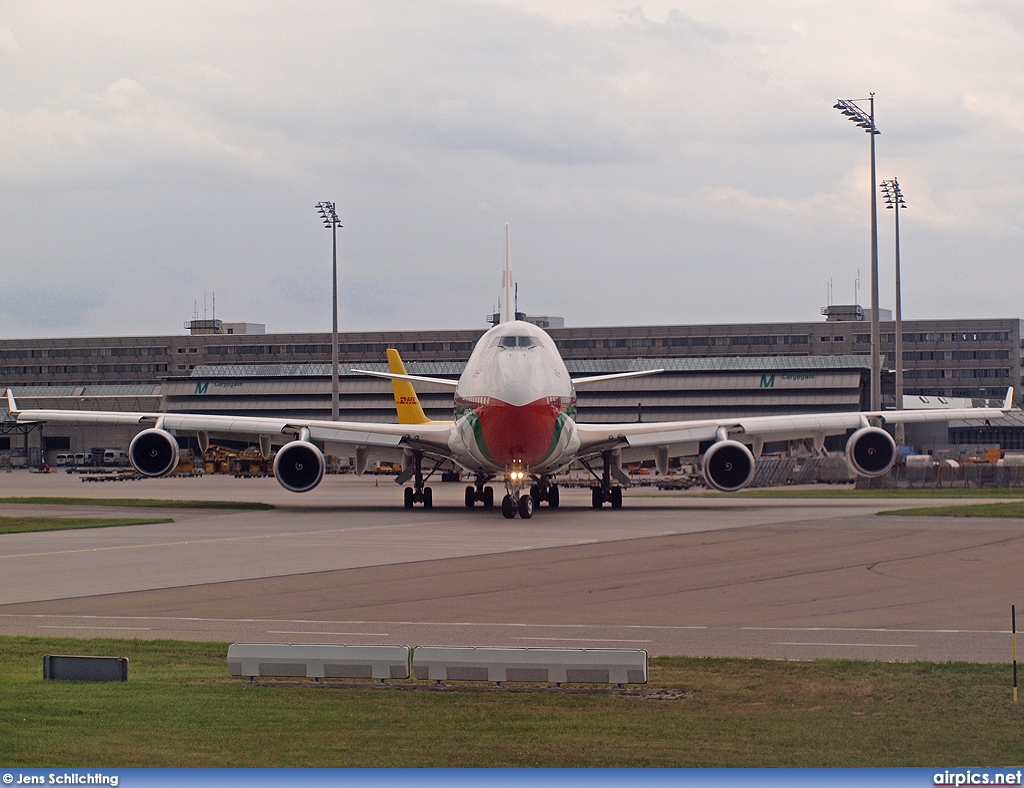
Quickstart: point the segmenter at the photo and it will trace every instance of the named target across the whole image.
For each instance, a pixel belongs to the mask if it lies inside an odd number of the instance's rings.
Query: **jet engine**
[[[128,452],[130,462],[137,472],[148,477],[162,477],[171,473],[179,462],[179,448],[176,438],[168,432],[159,428],[151,428],[138,433],[131,442]]]
[[[708,484],[716,489],[726,492],[733,492],[743,488],[750,482],[754,474],[755,460],[747,446],[734,440],[723,440],[712,445],[705,453],[703,459],[703,475]]]
[[[884,474],[893,464],[896,454],[896,445],[894,439],[883,429],[876,427],[863,427],[852,434],[846,443],[846,456],[850,465],[858,474],[868,477],[875,477]]]
[[[295,440],[288,443],[277,452],[274,462],[274,473],[279,483],[287,490],[298,493],[306,492],[316,487],[322,480],[325,470],[325,459],[320,450],[312,443],[302,440]]]

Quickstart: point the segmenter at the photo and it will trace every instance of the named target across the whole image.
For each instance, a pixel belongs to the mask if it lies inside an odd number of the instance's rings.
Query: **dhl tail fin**
[[[392,383],[399,424],[422,424],[433,423],[426,416],[419,401],[411,382],[404,380],[392,379]],[[398,351],[393,348],[387,348],[387,354],[390,373],[403,375],[408,374]]]

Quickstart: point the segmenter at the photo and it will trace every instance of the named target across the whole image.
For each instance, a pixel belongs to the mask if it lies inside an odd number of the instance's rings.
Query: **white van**
[[[125,451],[118,449],[105,449],[100,463],[104,466],[127,466],[129,463],[128,455]]]

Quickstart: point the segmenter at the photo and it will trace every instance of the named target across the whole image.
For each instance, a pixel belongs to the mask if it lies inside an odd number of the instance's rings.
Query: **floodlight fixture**
[[[322,219],[325,226],[329,228],[342,226],[335,209],[335,203],[323,201],[317,204],[316,208]]]

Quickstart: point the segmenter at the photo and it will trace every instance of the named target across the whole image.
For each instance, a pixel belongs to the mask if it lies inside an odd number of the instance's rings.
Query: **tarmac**
[[[504,520],[499,510],[465,509],[462,484],[433,484],[435,508],[406,510],[392,477],[328,476],[316,490],[300,496],[283,490],[273,479],[189,478],[83,484],[77,474],[0,473],[0,498],[37,496],[259,501],[277,507],[267,511],[0,504],[0,515],[167,516],[174,523],[0,536],[0,635],[157,638],[212,641],[645,648],[652,655],[1002,662],[1011,660],[1010,604],[1024,602],[1024,519],[876,516],[882,510],[950,501],[769,499],[662,493],[651,487],[627,490],[622,510],[591,509],[589,490],[564,488],[559,509],[539,508],[532,520]]]

